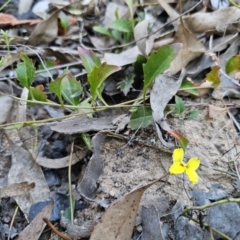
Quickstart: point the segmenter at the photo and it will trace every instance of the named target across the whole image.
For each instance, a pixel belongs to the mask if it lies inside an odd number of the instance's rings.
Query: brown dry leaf
[[[36,161],[40,166],[52,169],[57,169],[67,167],[69,166],[69,162],[70,156],[64,157],[65,158],[51,159],[47,158],[38,156],[36,156]],[[72,165],[76,164],[78,162],[83,159],[86,155],[88,151],[88,149],[87,148],[83,148],[82,150],[77,152],[72,155]]]
[[[12,64],[20,59],[20,52],[14,54],[10,54],[4,57],[5,62],[1,65],[0,70],[0,72],[9,66],[13,65]]]
[[[166,12],[169,16],[171,21],[173,21],[172,25],[173,24],[175,30],[177,30],[179,24],[179,20],[178,20],[175,19],[177,19],[178,18],[180,14],[173,8],[166,2],[168,1],[162,0],[158,0],[158,1],[160,5]],[[175,20],[176,20],[176,21],[174,21]]]
[[[100,222],[96,226],[92,234],[91,235],[90,240],[97,240],[101,239],[108,240],[130,240],[132,235],[133,229],[135,224],[135,220],[138,208],[144,191],[157,182],[168,175],[167,174],[152,182],[129,193],[118,200],[109,207],[102,217]]]
[[[209,117],[215,119],[219,118],[219,117],[223,115],[221,114],[226,114],[227,110],[227,108],[224,108],[212,105],[209,105]]]
[[[36,27],[32,34],[30,36],[28,40],[28,43],[32,45],[37,45],[43,43],[47,43],[51,42],[57,37],[58,29],[58,15],[60,11],[61,10],[56,10],[54,13],[45,20],[39,23]]]
[[[25,182],[16,183],[5,186],[1,188],[0,189],[0,199],[6,197],[13,197],[18,196],[24,194],[28,192],[35,187],[35,183],[29,183],[25,181]]]
[[[217,10],[217,11],[206,13],[200,12],[184,17],[184,22],[187,28],[193,33],[197,34],[201,34],[205,32],[225,33],[226,35],[226,32],[230,33],[234,33],[239,32],[240,28],[238,19],[240,18],[240,9],[233,6],[226,8]]]
[[[117,127],[112,124],[112,119],[113,121],[114,117],[109,117],[91,118],[84,115],[84,116],[69,118],[55,125],[50,127],[51,129],[52,130],[60,133],[67,134],[71,134],[82,133],[92,131],[99,131],[107,129],[114,129]]]
[[[9,14],[1,13],[0,14],[0,24],[3,25],[11,25],[13,26],[25,24],[32,24],[30,25],[36,24],[42,21],[41,19],[34,19],[30,20],[32,19],[24,20],[19,20],[13,16]]]
[[[83,16],[89,14],[94,10],[96,11],[96,1],[94,0],[86,0],[82,1],[74,0],[69,4],[69,1],[52,1],[51,5],[56,7],[57,8],[65,11],[68,12],[73,15]]]
[[[53,206],[52,204],[49,204],[41,210],[38,214],[26,228],[21,232],[16,240],[24,240],[29,239],[34,240],[38,240],[40,236],[46,225],[46,224],[43,220],[43,218],[49,218],[52,210]]]
[[[177,73],[183,69],[188,63],[198,57],[205,52],[205,48],[203,44],[186,28],[183,22],[184,21],[180,21],[174,40],[175,43],[182,43],[183,45],[182,49],[180,51],[174,60],[171,62],[169,70],[171,71],[173,75]]]

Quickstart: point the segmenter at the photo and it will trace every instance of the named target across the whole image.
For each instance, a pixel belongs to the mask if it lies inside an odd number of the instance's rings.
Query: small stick
[[[52,229],[52,231],[60,237],[65,240],[73,240],[61,232],[57,230],[53,224],[46,218],[43,218],[43,220],[47,225],[48,227]]]

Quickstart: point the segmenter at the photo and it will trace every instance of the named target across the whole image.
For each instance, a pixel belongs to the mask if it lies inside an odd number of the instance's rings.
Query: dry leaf
[[[137,24],[134,29],[134,38],[136,42],[137,40],[137,45],[139,49],[143,56],[147,57],[150,52],[152,49],[154,40],[154,36],[152,35],[148,38],[149,33],[148,32],[148,27],[149,21],[150,20],[146,19]],[[143,39],[139,41],[138,41],[139,39]]]
[[[161,229],[160,218],[159,213],[156,208],[153,205],[149,207],[142,206],[142,228],[143,226],[142,236],[141,240],[148,240],[152,239],[153,240],[157,239],[160,240],[164,240]]]
[[[28,43],[34,46],[43,43],[47,43],[51,42],[57,37],[58,29],[58,15],[60,10],[56,10],[54,13],[45,20],[41,22],[37,25],[35,29],[31,35],[28,40]]]
[[[174,40],[175,43],[182,43],[183,45],[182,49],[180,51],[174,60],[171,62],[169,71],[170,70],[171,71],[173,75],[177,73],[183,69],[188,63],[198,57],[205,52],[205,48],[203,44],[185,27],[183,21],[180,21]]]
[[[38,19],[34,19],[30,20],[32,19],[24,20],[19,20],[13,16],[9,14],[1,13],[0,14],[0,24],[2,25],[7,24],[5,25],[10,25],[14,26],[24,24],[36,24],[42,21],[43,20]]]
[[[36,161],[40,166],[52,169],[57,169],[67,167],[69,166],[69,162],[70,156],[65,157],[56,159],[51,159],[43,157],[37,156],[36,157]],[[83,159],[86,155],[88,151],[88,149],[87,148],[83,148],[82,150],[77,152],[72,155],[72,165],[76,164],[78,162]]]
[[[82,181],[78,184],[77,188],[80,194],[88,198],[93,198],[95,195],[97,188],[97,183],[98,179],[102,172],[103,166],[102,159],[101,161],[100,154],[101,148],[103,143],[106,136],[106,133],[102,132],[98,132],[92,139],[93,154],[89,162],[86,170],[83,177]]]
[[[24,240],[29,239],[34,240],[38,240],[40,236],[46,225],[44,221],[43,222],[43,218],[49,218],[52,210],[53,206],[52,204],[48,204],[47,206],[42,209],[29,225],[21,232],[16,240]]]
[[[0,189],[0,199],[6,197],[13,197],[18,196],[24,194],[28,192],[35,187],[35,183],[21,182],[20,183],[16,183],[5,186],[1,188]]]
[[[184,17],[184,22],[187,28],[193,33],[197,34],[201,34],[205,32],[209,32],[213,33],[213,32],[221,34],[223,33],[226,34],[226,32],[230,33],[234,33],[239,32],[240,27],[239,24],[238,20],[240,17],[240,9],[233,6],[226,8],[217,10],[217,11],[206,13],[200,12]]]
[[[52,130],[60,133],[67,134],[71,134],[82,133],[92,131],[99,131],[107,129],[114,129],[117,127],[112,124],[112,119],[113,121],[114,117],[106,117],[94,118],[90,118],[84,115],[84,116],[69,118],[55,125],[50,127],[51,129]]]
[[[94,229],[93,233],[91,235],[90,240],[97,240],[101,239],[108,240],[130,240],[132,235],[133,229],[135,224],[135,220],[140,201],[144,191],[157,182],[168,175],[167,174],[162,177],[146,185],[135,190],[124,196],[111,205],[104,214],[99,222]]]
[[[52,200],[50,191],[41,168],[36,162],[29,150],[24,146],[23,148],[23,143],[20,137],[22,133],[22,139],[26,139],[29,137],[30,141],[24,141],[24,143],[29,143],[29,146],[33,144],[32,138],[30,138],[28,129],[23,128],[18,131],[16,129],[10,130],[5,131],[8,142],[10,146],[9,147],[12,153],[11,157],[12,163],[11,167],[8,174],[8,183],[11,184],[27,181],[28,182],[35,182],[35,188],[31,191],[27,193],[20,196],[15,197],[15,199],[20,208],[27,218],[29,213],[30,207],[34,204],[43,201],[47,201]],[[25,101],[28,96],[28,91],[24,88],[23,92],[21,96],[22,101],[19,102],[15,113],[17,116],[17,121],[22,122],[26,122],[26,110],[27,106]],[[32,150],[31,148],[28,149]]]
[[[170,142],[165,141],[162,135],[162,130],[168,131],[170,128],[164,116],[164,110],[166,107],[168,103],[177,92],[179,89],[181,85],[183,79],[185,75],[183,71],[178,80],[175,80],[173,76],[172,76],[170,72],[168,72],[158,76],[155,80],[152,89],[150,93],[150,102],[152,110],[152,114],[155,124],[157,131],[158,136],[163,145],[167,147],[168,148],[173,148],[174,144]]]
[[[8,96],[0,96],[0,113],[1,111],[0,120],[0,124],[2,124],[6,122],[8,120],[11,109],[12,111],[13,105],[13,98],[12,98]]]
[[[209,105],[209,117],[215,119],[219,118],[223,113],[225,116],[227,109],[228,108],[222,108],[217,106],[211,105]]]
[[[139,50],[138,46],[135,46],[133,47],[121,52],[120,54],[109,53],[105,53],[104,55],[104,59],[106,63],[110,65],[123,66],[133,63],[136,61],[138,55],[142,53]]]

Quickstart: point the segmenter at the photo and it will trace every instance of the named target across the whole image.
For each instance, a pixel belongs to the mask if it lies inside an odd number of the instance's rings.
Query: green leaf
[[[32,100],[32,98],[38,101],[45,102],[47,102],[47,97],[46,93],[43,92],[43,88],[44,89],[42,85],[41,85],[34,87],[30,87],[30,90],[29,99]]]
[[[143,57],[145,56],[139,55],[138,55],[135,63],[134,64],[134,70],[135,74],[140,75],[144,74],[143,73],[143,63],[144,65],[147,61],[147,58]]]
[[[27,55],[23,53],[21,53],[20,56],[21,60],[23,60],[23,62],[17,64],[16,72],[17,76],[17,78],[19,82],[22,86],[27,88],[28,89],[29,89],[31,85],[34,80],[35,76],[35,68],[33,64],[31,59],[29,59]]]
[[[79,102],[82,92],[82,87],[79,81],[77,81],[75,77],[74,77],[70,74],[68,74],[62,79],[61,84],[61,93],[64,99],[70,104],[76,106],[80,103]]]
[[[3,57],[2,57],[0,61],[0,67],[2,67],[7,61],[7,59]]]
[[[176,131],[171,129],[167,129],[166,131],[172,135],[178,142],[182,149],[183,148],[185,152],[187,146],[189,143],[188,139],[183,135],[180,133]]]
[[[121,33],[120,32],[116,30],[112,30],[112,37],[117,41],[120,43],[124,42],[123,41],[122,36],[121,38]]]
[[[192,120],[193,119],[197,117],[199,115],[200,111],[198,110],[193,110],[192,112],[191,110],[189,117],[188,115],[188,119]]]
[[[111,24],[110,28],[121,32],[129,33],[133,32],[132,26],[131,23],[130,23],[125,19],[117,19]]]
[[[118,83],[117,89],[120,89],[124,94],[126,96],[132,87],[132,83],[133,85],[135,75],[134,74],[130,74],[126,76],[122,81]]]
[[[184,112],[185,108],[185,106],[184,102],[180,97],[176,96],[175,97],[175,109],[176,113],[180,115]]]
[[[112,36],[110,32],[105,28],[99,25],[95,26],[93,28],[94,32],[95,31],[102,34],[107,36],[111,38],[112,38]]]
[[[92,147],[90,135],[87,133],[82,133],[81,136],[82,139],[89,150],[93,152],[93,148]]]
[[[86,70],[88,75],[90,74],[95,66],[97,66],[97,67],[101,65],[101,62],[99,57],[97,57],[91,49],[86,49],[79,47],[78,46],[78,51],[80,55],[80,57]]]
[[[130,14],[130,21],[133,21],[134,17],[133,6],[133,0],[125,0],[125,1],[128,6]]]
[[[60,15],[60,22],[61,26],[64,30],[66,33],[66,31],[69,27],[70,26],[70,22],[69,18],[65,15]]]
[[[152,123],[153,118],[152,117],[152,112],[151,107],[145,106],[146,107],[141,107],[136,111],[132,112],[129,124],[129,127],[133,130],[140,128],[144,128],[148,126],[148,125]]]
[[[179,90],[182,90],[196,96],[200,95],[199,94],[197,90],[196,91],[194,84],[186,79],[185,78],[182,82],[181,86]],[[193,89],[188,89],[188,88],[192,88]]]
[[[232,56],[226,63],[225,68],[226,73],[229,74],[239,71],[240,71],[240,55],[234,55],[236,56]]]
[[[69,207],[64,210],[63,215],[63,216],[71,221],[72,221],[71,216],[71,206],[70,208],[71,204]],[[75,207],[75,200],[73,194],[72,196],[72,204],[73,208],[72,210],[74,213]]]
[[[122,68],[121,67],[112,65],[107,65],[107,63],[104,63],[99,66],[95,66],[92,71],[90,75],[88,75],[88,79],[90,86],[90,93],[93,100],[95,100],[97,96],[101,98],[101,92],[103,88],[103,83],[106,78],[113,73],[118,71]]]
[[[45,70],[46,67],[47,68],[51,68],[55,66],[56,66],[56,61],[48,60],[46,60],[45,62],[44,60],[45,69],[42,64],[41,63],[38,67],[38,70]],[[49,70],[48,72],[46,71],[38,73],[38,75],[45,77],[50,77],[49,74],[50,72],[51,76],[56,73],[58,72],[55,70]]]
[[[61,85],[61,84],[63,77],[67,74],[60,76],[55,80],[51,82],[48,86],[48,89],[52,92],[57,96],[59,101],[62,106],[63,106],[62,94]]]
[[[219,71],[220,67],[218,66],[214,66],[213,68],[212,66],[210,73],[209,72],[206,76],[206,79],[210,82],[211,82],[213,87],[217,87],[220,84],[221,80],[219,77]]]
[[[170,64],[173,60],[176,57],[177,53],[174,49],[168,46],[162,46],[158,51],[151,54],[148,59],[147,63],[143,65],[144,79],[144,89],[143,87],[144,93],[144,99],[145,97],[146,91],[148,87],[152,84],[156,77],[162,73],[169,68]]]

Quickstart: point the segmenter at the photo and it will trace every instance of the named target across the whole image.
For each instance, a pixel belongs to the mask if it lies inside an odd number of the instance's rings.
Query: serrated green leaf
[[[188,139],[183,135],[180,133],[176,131],[171,129],[167,129],[166,131],[172,135],[178,142],[182,149],[183,148],[185,152],[187,146],[189,143]]]
[[[191,110],[189,117],[188,115],[188,119],[192,120],[193,119],[197,117],[199,115],[200,111],[198,110],[193,110],[192,112]]]
[[[48,89],[52,92],[57,96],[59,101],[62,106],[63,106],[62,94],[60,93],[62,93],[61,88],[61,84],[62,80],[65,75],[61,76],[60,76],[49,84],[48,87]]]
[[[19,82],[22,86],[27,88],[28,89],[29,89],[31,85],[34,80],[35,76],[35,68],[33,64],[31,59],[29,59],[27,55],[23,53],[21,53],[20,56],[21,60],[23,60],[23,62],[17,64],[16,72],[17,78]]]
[[[130,74],[126,76],[122,81],[118,83],[117,89],[120,89],[124,94],[126,96],[132,87],[132,83],[133,85],[135,75],[134,74]]]
[[[240,71],[240,55],[236,55],[234,56],[233,56],[229,59],[228,60],[226,63],[225,68],[226,73],[229,74],[239,71]]]
[[[30,87],[29,99],[32,100],[32,98],[38,101],[45,102],[47,102],[47,97],[46,93],[43,92],[43,87],[44,86],[40,85],[35,87]]]
[[[175,97],[175,109],[176,113],[180,115],[184,112],[185,108],[185,104],[184,102],[180,97],[176,96]]]
[[[182,82],[181,86],[179,90],[182,90],[191,94],[197,96],[199,95],[198,91],[195,89],[193,88],[195,87],[194,84],[186,79],[185,78]],[[193,89],[188,89],[188,88],[192,88]]]
[[[107,65],[107,63],[104,63],[99,66],[94,66],[94,67],[90,75],[88,75],[88,79],[90,86],[90,93],[93,100],[95,100],[97,96],[100,97],[101,97],[101,92],[103,88],[103,83],[106,78],[113,73],[118,71],[122,68],[121,67],[112,65]]]
[[[143,65],[144,79],[144,89],[143,87],[144,93],[144,99],[145,97],[146,91],[148,87],[152,84],[155,78],[169,68],[170,64],[173,60],[176,57],[177,53],[174,49],[168,46],[162,46],[157,52],[153,52],[149,57],[146,64]]]
[[[148,126],[148,125],[152,123],[153,118],[152,117],[152,111],[150,107],[146,106],[144,107],[139,107],[137,111],[132,112],[131,115],[129,125],[129,127],[133,130],[140,128],[144,128]]]
[[[132,26],[131,23],[130,23],[125,19],[117,19],[111,24],[110,28],[121,32],[129,33],[133,32]]]
[[[82,87],[79,81],[77,81],[75,77],[74,77],[70,74],[68,74],[62,79],[61,84],[61,93],[64,99],[70,104],[76,106],[80,103],[79,102],[82,92]]]
[[[45,61],[44,61],[45,69],[41,63],[40,66],[39,64],[38,70],[45,70],[46,67],[47,68],[51,68],[55,66],[56,64],[56,62],[51,60],[47,60]],[[57,72],[56,70],[49,70],[48,72],[46,71],[38,73],[38,75],[45,77],[50,77],[49,74],[50,72],[51,76]]]
[[[94,31],[100,33],[109,37],[112,38],[112,36],[110,32],[105,28],[99,25],[95,26],[93,28]]]
[[[94,67],[94,66],[98,66],[97,67],[101,65],[101,61],[99,57],[97,57],[91,49],[86,49],[79,47],[78,46],[78,51],[81,59],[85,68],[85,71],[86,69],[88,76],[91,73]]]
[[[217,87],[220,84],[221,80],[219,77],[219,71],[220,67],[218,66],[214,66],[213,68],[212,66],[210,73],[209,72],[206,76],[206,79],[210,82],[211,82],[213,87]]]

